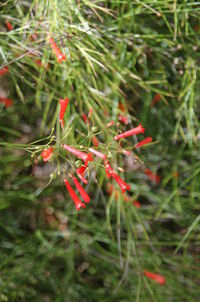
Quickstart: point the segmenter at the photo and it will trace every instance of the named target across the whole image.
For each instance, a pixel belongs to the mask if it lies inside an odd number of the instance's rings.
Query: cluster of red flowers
[[[85,178],[85,174],[88,167],[89,162],[93,161],[93,156],[95,156],[102,160],[103,162],[105,172],[108,178],[112,178],[119,186],[121,190],[122,194],[131,189],[130,185],[125,182],[116,172],[112,167],[111,164],[107,158],[107,155],[92,147],[89,148],[87,153],[79,150],[73,147],[63,143],[62,147],[68,152],[74,155],[83,161],[83,163],[80,167],[76,169],[76,174],[84,184],[87,184],[87,179]],[[119,140],[130,136],[139,134],[143,134],[145,130],[140,123],[138,126],[115,136],[114,140],[118,141]],[[67,107],[69,103],[69,98],[60,99],[60,108],[59,117],[61,128],[63,128],[65,124],[64,119]],[[81,207],[85,207],[85,205],[79,201],[77,196],[69,184],[69,183],[66,179],[65,183],[70,195],[75,203],[76,209],[80,209]],[[53,147],[49,147],[48,149],[43,150],[42,155],[43,159],[45,162],[51,159],[53,151]],[[140,147],[152,141],[152,137],[148,137],[134,146],[136,148]],[[79,190],[80,194],[83,193],[83,188],[73,175],[72,179],[77,189]],[[92,136],[92,142],[94,147],[99,147],[99,142],[96,136]],[[133,205],[138,208],[142,205],[137,201],[133,201]],[[87,115],[87,121],[89,120],[92,114],[92,108]],[[157,183],[157,178],[153,177],[153,174],[145,173],[152,179],[156,179]],[[127,150],[124,150],[124,154],[130,156],[131,152]],[[148,169],[145,171],[149,171]]]

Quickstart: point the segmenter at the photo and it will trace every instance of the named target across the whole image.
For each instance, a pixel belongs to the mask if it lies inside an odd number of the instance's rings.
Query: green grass
[[[154,301],[198,301],[200,295],[199,284],[200,271],[199,254],[200,187],[199,140],[200,112],[199,91],[200,33],[199,24],[200,10],[198,1],[105,1],[37,1],[8,1],[1,2],[0,37],[0,65],[9,65],[9,74],[0,77],[0,87],[14,102],[13,106],[6,109],[0,103],[0,246],[0,301],[125,301],[149,302]],[[141,202],[140,210],[125,201],[120,193],[117,199],[114,193],[109,196],[106,191],[106,180],[100,161],[91,164],[88,188],[92,203],[77,213],[62,181],[69,168],[73,170],[77,167],[73,157],[61,151],[60,144],[67,143],[87,149],[95,132],[103,143],[102,150],[112,154],[112,161],[125,169],[124,177],[131,186],[131,197]],[[136,152],[135,162],[128,162],[117,151],[117,144],[112,140],[118,128],[112,128],[108,131],[105,125],[111,120],[117,120],[119,101],[128,107],[131,123],[124,130],[142,123],[146,129],[145,136],[152,136],[154,143]],[[67,57],[67,61],[59,64],[47,43],[47,35],[50,31]],[[61,133],[58,122],[59,98],[69,97],[70,103],[66,115],[66,127]],[[55,156],[53,162],[44,164],[40,156],[44,147],[55,143]],[[144,269],[164,275],[167,283],[161,286],[143,276]],[[161,181],[158,186],[150,182],[144,174],[145,167],[160,175]],[[91,128],[82,121],[81,112],[87,113],[92,106],[93,110]],[[35,59],[40,59],[44,64],[49,62],[49,69],[39,68],[35,63]],[[6,18],[13,24],[14,30],[8,32],[5,27]],[[151,106],[152,100],[158,92],[162,97],[155,106]],[[123,146],[131,147],[136,141],[129,138]],[[30,37],[34,32],[38,32],[38,40],[31,42]],[[29,56],[34,48],[37,57]],[[33,165],[37,163],[36,171]]]

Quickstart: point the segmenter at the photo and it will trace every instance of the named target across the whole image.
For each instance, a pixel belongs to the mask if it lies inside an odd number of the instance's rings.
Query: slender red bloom
[[[69,193],[75,205],[76,209],[76,210],[80,210],[81,207],[85,208],[85,204],[81,202],[81,201],[73,189],[66,178],[65,180],[64,178],[64,182]]]
[[[118,118],[120,122],[126,125],[128,124],[129,120],[127,116],[125,116],[119,115],[119,118]]]
[[[88,116],[83,112],[82,112],[81,116],[83,121],[87,124],[89,124]]]
[[[133,200],[133,205],[137,208],[141,208],[141,205],[139,201],[135,200],[134,202]]]
[[[13,105],[13,101],[11,99],[3,98],[0,97],[0,103],[3,103],[4,104],[6,108],[11,107]]]
[[[118,135],[113,138],[116,140],[117,140],[128,137],[134,135],[141,133],[144,133],[145,129],[145,127],[144,129],[140,123],[137,127],[125,132]]]
[[[140,142],[135,145],[134,147],[137,148],[147,144],[151,142],[152,142],[152,138],[150,137],[148,137],[146,138]]]
[[[97,136],[93,136],[92,138],[92,142],[95,147],[98,147],[99,146],[99,142],[97,138],[95,137]]]
[[[6,23],[6,28],[7,26],[8,31],[12,31],[13,30],[13,26],[12,25],[7,19],[5,23]]]
[[[41,154],[42,158],[43,156],[43,161],[46,162],[50,159],[51,159],[53,151],[53,147],[49,147],[48,149],[44,149]]]
[[[151,180],[157,183],[157,185],[160,181],[160,176],[156,174],[152,173],[152,171],[148,169],[147,170],[146,168],[145,173],[149,178]]]
[[[54,52],[59,63],[63,61],[66,61],[66,57],[61,51],[58,47],[53,38],[50,37],[49,40],[50,45]]]
[[[88,203],[90,202],[90,198],[89,196],[78,181],[76,177],[72,177],[74,183],[81,196],[84,201],[84,202]]]
[[[144,270],[144,273],[147,278],[154,280],[161,285],[164,285],[166,281],[164,276],[157,274]]]
[[[158,102],[160,101],[161,97],[161,95],[160,94],[156,94],[153,99],[151,105],[152,106],[153,106]]]
[[[106,155],[92,148],[89,148],[89,151],[96,155],[98,157],[104,160],[106,160]]]
[[[106,127],[110,127],[114,125],[115,123],[113,120],[109,122],[106,126]]]
[[[64,118],[65,112],[67,108],[69,101],[69,99],[67,98],[63,99],[60,99],[59,104],[60,102],[60,107],[59,120],[60,118],[61,127],[63,128],[65,124],[64,122]]]
[[[88,153],[88,154],[76,149],[72,147],[67,145],[68,144],[64,144],[63,147],[69,152],[73,154],[79,158],[85,161],[93,161],[93,159],[91,153]]]
[[[4,75],[4,74],[9,72],[8,67],[6,65],[4,68],[0,69],[0,75]]]
[[[115,173],[111,173],[112,177],[113,177],[120,187],[121,188],[121,192],[123,193],[127,190],[130,190],[130,185],[129,185],[123,180],[122,180],[120,176],[114,172]]]

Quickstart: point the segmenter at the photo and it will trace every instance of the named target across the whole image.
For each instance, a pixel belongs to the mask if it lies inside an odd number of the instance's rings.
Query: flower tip
[[[81,202],[75,205],[76,206],[76,210],[78,211],[82,208],[80,207],[84,208],[87,206],[83,203]]]
[[[140,131],[140,132],[144,134],[145,130],[144,126],[143,128],[141,123],[140,125],[139,123]]]
[[[63,54],[59,54],[57,58],[59,63],[63,62],[61,61],[66,61],[66,56]]]
[[[88,153],[86,161],[93,161],[93,158],[91,153]]]

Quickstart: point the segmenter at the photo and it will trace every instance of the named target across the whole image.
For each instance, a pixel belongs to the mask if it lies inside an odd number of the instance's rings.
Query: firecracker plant
[[[0,279],[0,301],[190,301],[197,301],[199,296],[198,249],[199,210],[200,188],[198,177],[200,172],[198,149],[199,143],[199,35],[200,31],[198,3],[193,1],[90,1],[31,1],[7,1],[0,2],[1,17],[0,22],[0,166],[0,209],[3,214],[0,225],[2,232]]]

